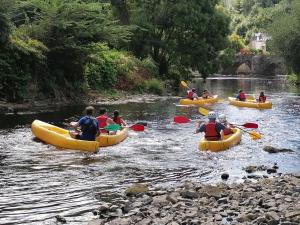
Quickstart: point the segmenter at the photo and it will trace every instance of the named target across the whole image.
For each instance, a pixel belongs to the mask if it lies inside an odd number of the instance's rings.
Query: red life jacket
[[[242,100],[246,100],[246,96],[244,92],[240,92],[242,93],[239,93],[239,99]]]
[[[259,98],[259,102],[265,102],[266,100],[266,96],[260,96]]]
[[[114,116],[113,120],[115,123],[120,125],[121,126],[122,125],[121,121],[121,117],[119,116],[115,117]]]
[[[193,93],[190,89],[187,93],[187,98],[193,100]]]
[[[101,115],[95,118],[97,119],[99,126],[99,128],[105,128],[103,127],[107,126],[107,122],[106,122],[108,118],[109,117],[105,115]],[[100,129],[100,133],[108,133],[106,130],[102,129]]]
[[[217,133],[216,128],[216,122],[215,122],[210,121],[205,124],[205,139],[210,140],[219,140],[220,138],[220,134]]]

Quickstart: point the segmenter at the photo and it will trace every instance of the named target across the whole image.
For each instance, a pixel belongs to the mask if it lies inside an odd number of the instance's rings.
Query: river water
[[[151,188],[175,186],[183,181],[192,181],[209,183],[220,182],[220,175],[224,172],[228,172],[230,176],[229,182],[239,182],[246,175],[242,168],[249,165],[262,165],[271,166],[276,162],[279,167],[278,173],[300,172],[300,96],[299,89],[288,88],[282,78],[266,79],[239,77],[212,77],[205,85],[198,79],[191,85],[199,89],[208,88],[213,94],[217,94],[226,100],[209,107],[219,113],[225,113],[230,121],[240,124],[247,122],[254,122],[259,124],[259,131],[264,138],[253,141],[245,133],[240,144],[226,151],[218,153],[200,152],[197,145],[202,134],[193,134],[195,127],[195,122],[202,117],[197,113],[197,109],[177,106],[178,98],[163,98],[145,103],[131,103],[106,106],[111,114],[117,108],[130,125],[140,120],[149,123],[144,132],[136,132],[130,131],[129,137],[119,145],[100,149],[99,154],[87,155],[77,151],[59,150],[34,139],[29,126],[33,120],[37,119],[63,126],[63,121],[72,116],[81,116],[83,106],[69,107],[54,109],[50,112],[30,113],[20,113],[16,115],[0,115],[0,167],[0,224],[23,224],[44,225],[57,224],[55,216],[60,215],[65,217],[70,225],[87,224],[93,217],[92,210],[97,208],[100,202],[120,197],[126,188],[134,183],[147,183]],[[262,89],[273,104],[273,108],[269,110],[260,110],[234,107],[229,105],[225,98],[234,95],[238,89],[242,89],[247,93],[258,93]],[[262,151],[264,145],[293,149],[293,153],[270,154]],[[171,123],[174,115],[184,115],[192,119],[191,123],[176,125]]]

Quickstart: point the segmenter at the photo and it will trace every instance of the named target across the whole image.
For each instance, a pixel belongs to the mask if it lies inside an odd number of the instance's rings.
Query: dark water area
[[[48,225],[57,224],[55,215],[63,215],[67,220],[68,224],[77,225],[85,224],[94,217],[91,210],[98,208],[99,202],[121,197],[125,189],[133,183],[145,183],[152,187],[168,187],[175,186],[185,181],[190,181],[210,183],[220,182],[220,175],[224,172],[228,172],[230,176],[229,182],[240,182],[246,174],[242,168],[249,165],[262,165],[271,166],[276,162],[279,167],[278,173],[300,172],[300,89],[286,87],[285,80],[280,77],[273,79],[259,79],[243,77],[220,77],[210,78],[205,85],[199,79],[190,85],[200,90],[207,87],[213,94],[218,94],[225,101],[207,107],[219,113],[225,113],[229,121],[241,124],[248,122],[253,122],[259,124],[258,132],[263,135],[262,139],[254,140],[244,133],[240,144],[226,151],[217,153],[203,152],[198,151],[198,143],[203,134],[193,134],[197,120],[203,118],[197,111],[197,108],[177,107],[179,98],[162,98],[146,103],[131,103],[116,105],[107,105],[110,114],[117,108],[129,124],[133,124],[138,121],[143,121],[149,123],[144,132],[138,132],[130,131],[129,136],[125,141],[118,145],[100,149],[97,154],[89,155],[77,151],[61,150],[38,141],[34,139],[30,129],[30,124],[34,119],[38,119],[65,127],[66,118],[82,116],[83,106],[65,107],[54,109],[49,112],[29,113],[5,115],[0,116],[0,224],[19,224]],[[269,110],[261,110],[235,107],[228,104],[226,98],[235,94],[239,88],[248,93],[258,94],[262,89],[273,104],[273,108]],[[293,153],[270,154],[261,150],[266,145],[271,145],[275,147],[293,149]],[[172,124],[173,115],[185,115],[193,120],[189,124]],[[97,110],[103,105],[96,105]]]

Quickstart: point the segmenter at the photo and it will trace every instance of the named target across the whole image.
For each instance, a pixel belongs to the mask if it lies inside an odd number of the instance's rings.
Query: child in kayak
[[[232,125],[229,123],[228,122],[226,118],[226,115],[225,114],[221,114],[219,117],[219,119],[220,123],[224,125],[225,127],[224,131],[223,129],[223,134],[226,135],[232,134],[233,132],[231,128],[232,128]]]
[[[199,122],[198,123],[195,133],[204,132],[205,132],[205,139],[209,140],[210,141],[216,141],[221,139],[221,131],[225,129],[225,126],[222,124],[218,122],[216,122],[216,119],[217,117],[215,112],[212,111],[208,113],[208,117],[209,121],[203,124],[201,124],[201,121]]]
[[[197,96],[196,90],[197,89],[193,88],[192,89],[187,91],[187,98],[191,100],[198,99],[198,94]]]
[[[112,119],[108,117],[106,113],[107,113],[107,110],[105,108],[101,108],[99,112],[100,114],[97,118],[96,116],[97,121],[98,121],[100,133],[108,134],[109,132],[104,129],[104,127],[111,124],[115,124],[115,123]]]
[[[239,90],[239,93],[236,97],[237,100],[242,101],[246,101],[246,96],[244,92],[242,91],[244,90]]]
[[[125,127],[126,125],[125,121],[119,116],[119,111],[117,110],[115,110],[114,113],[113,121],[117,124],[121,126],[121,127]]]
[[[209,90],[205,89],[202,94],[202,98],[205,99],[211,98],[212,97],[208,91]]]
[[[259,99],[258,97],[258,102],[262,103],[266,102],[266,95],[265,97],[264,92],[260,92]]]

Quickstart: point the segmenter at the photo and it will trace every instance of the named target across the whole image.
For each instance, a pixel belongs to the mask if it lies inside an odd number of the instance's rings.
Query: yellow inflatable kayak
[[[95,141],[87,141],[74,139],[70,137],[69,132],[69,131],[59,127],[43,122],[39,120],[34,120],[31,126],[32,132],[36,137],[45,142],[60,148],[78,150],[92,152],[96,152],[99,146],[99,142]]]
[[[118,132],[114,135],[110,135],[104,134],[99,135],[96,139],[99,143],[100,148],[101,147],[105,147],[108,146],[115,145],[123,141],[128,135],[129,128],[124,128],[120,131],[116,131]]]
[[[207,150],[215,152],[221,151],[229,148],[239,143],[241,139],[242,133],[240,129],[234,128],[232,129],[234,133],[229,135],[225,135],[223,139],[224,140],[214,141],[209,141],[204,138],[201,139],[199,145],[199,150],[207,151]]]
[[[271,109],[272,107],[272,103],[268,101],[264,102],[265,103],[260,103],[255,100],[251,100],[247,99],[246,101],[239,101],[232,97],[228,97],[229,100],[229,104],[240,107],[256,108],[259,109]]]
[[[206,99],[199,98],[198,100],[185,99],[181,99],[179,103],[181,105],[202,105],[208,103],[216,103],[218,100],[218,95],[214,95],[213,97]]]

